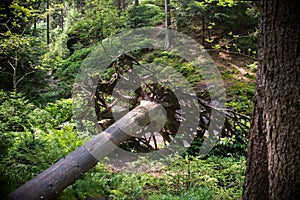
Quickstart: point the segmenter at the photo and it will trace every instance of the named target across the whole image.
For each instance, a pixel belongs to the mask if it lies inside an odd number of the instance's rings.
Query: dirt
[[[258,60],[254,59],[256,58],[249,57],[245,55],[213,50],[208,50],[208,52],[214,62],[215,62],[219,69],[221,74],[223,75],[223,79],[225,87],[225,88],[229,88],[236,84],[237,82],[252,83],[256,81],[252,78],[248,78],[251,77],[255,77],[256,73],[251,70],[247,65],[251,64]],[[230,77],[227,77],[223,74],[229,74]]]

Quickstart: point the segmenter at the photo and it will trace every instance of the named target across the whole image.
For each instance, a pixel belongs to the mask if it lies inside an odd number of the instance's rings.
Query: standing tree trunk
[[[297,1],[287,0],[262,0],[261,5],[260,41],[259,54],[259,70],[257,76],[257,85],[255,97],[255,106],[252,121],[245,183],[242,199],[247,200],[259,199],[268,200],[291,200],[299,198],[300,194],[300,97],[300,14]]]
[[[203,12],[202,14],[202,18],[201,16],[202,22],[202,44],[205,48],[205,33],[206,29],[205,20],[205,16]]]
[[[64,28],[64,8],[61,8],[60,19],[60,23],[61,29],[63,32]],[[62,0],[60,2],[63,6],[64,1]]]
[[[170,0],[165,0],[165,8],[166,22],[166,26],[168,29],[171,25],[171,20],[170,5]]]
[[[50,7],[50,3],[49,1],[51,0],[47,0],[46,5],[46,10],[47,14],[46,19],[46,23],[47,29],[46,27],[47,31],[46,29],[47,44],[50,44],[50,15],[49,11],[50,13],[49,9]]]
[[[135,6],[139,6],[139,0],[135,0],[134,3],[135,1]]]
[[[118,13],[118,17],[120,17],[122,12],[122,0],[117,0],[117,5]]]
[[[165,0],[165,16],[166,14],[165,21],[165,27],[166,31],[165,38],[165,48],[168,49],[170,45],[170,40],[168,32],[168,30],[171,24],[170,8],[170,0]]]

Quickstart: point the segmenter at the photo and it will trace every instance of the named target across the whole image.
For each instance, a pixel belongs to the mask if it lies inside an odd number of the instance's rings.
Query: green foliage
[[[81,140],[75,131],[73,124],[65,124],[61,130],[53,129],[48,129],[46,132],[37,128],[33,131],[20,132],[14,135],[14,145],[9,149],[7,154],[1,162],[0,173],[2,174],[1,183],[1,187],[3,187],[3,192],[10,191],[29,180],[35,175],[41,172],[82,144]]]
[[[234,109],[235,110],[239,113],[246,114],[247,116],[251,116],[252,111],[253,107],[253,103],[252,100],[254,96],[255,88],[255,83],[248,83],[238,82],[230,88],[228,92],[229,96],[229,97],[228,101],[226,105],[230,108]]]
[[[173,69],[177,70],[182,76],[186,77],[189,83],[194,87],[202,78],[195,66],[192,63],[188,62],[172,52],[164,51],[158,51],[153,54],[154,55],[150,55],[144,60],[149,63],[153,63],[161,65],[165,67],[162,72],[162,73],[166,73],[168,70]],[[169,75],[172,76],[172,74]],[[173,75],[176,76],[176,74]]]
[[[251,57],[257,57],[257,53],[258,45],[257,36],[258,32],[256,29],[255,31],[242,36],[236,35],[235,35],[231,32],[229,32],[227,36],[221,39],[217,44],[213,46],[214,49],[219,50],[230,51],[245,55]]]
[[[30,26],[34,17],[35,18],[39,17],[38,10],[33,8],[36,2],[31,0],[26,1],[12,0],[4,0],[1,4],[0,33],[0,84],[1,89],[8,90],[18,89],[18,91],[23,91],[28,97],[35,98],[38,96],[37,86],[42,86],[43,84],[41,76],[45,75],[42,72],[36,73],[36,69],[41,65],[40,57],[45,51],[42,47],[43,43],[41,37],[39,37],[34,33],[39,33],[39,30],[31,31],[33,30]],[[31,90],[27,89],[31,87]]]
[[[33,109],[33,105],[26,100],[23,95],[15,92],[9,93],[11,92],[5,92],[0,89],[0,122],[1,120],[0,127],[0,143],[1,147],[0,154],[0,174],[4,176],[4,177],[0,182],[0,188],[5,183],[5,173],[3,173],[3,170],[6,170],[5,165],[5,161],[7,158],[7,154],[9,153],[15,142],[16,136],[22,133],[29,128],[29,124],[28,115]],[[3,193],[9,186],[10,188],[10,183],[8,181],[6,189],[3,188]]]
[[[159,7],[155,5],[151,4],[144,4],[144,3],[137,6],[131,6],[128,10],[128,17],[127,24],[129,28],[137,28],[150,26],[154,26],[158,25],[162,23],[164,19],[164,14],[163,10]]]
[[[259,13],[259,8],[250,2],[243,1],[221,0],[194,1],[194,0],[180,0],[175,2],[176,10],[174,11],[176,25],[179,30],[199,40],[202,39],[202,45],[219,50],[229,50],[256,57],[257,47],[257,29]]]
[[[241,31],[246,32],[252,29],[257,26],[258,15],[257,14],[257,10],[255,11],[256,8],[252,7],[249,2],[238,2],[234,4],[230,4],[233,6],[221,6],[215,3],[215,2],[211,4],[205,9],[210,10],[208,11],[214,14],[210,15],[210,19],[214,21],[216,24],[216,26],[222,27],[223,30],[227,32],[230,31],[240,33]],[[250,10],[251,8],[253,12],[248,11]]]
[[[75,129],[75,125],[71,119],[71,111],[72,101],[65,99],[60,100],[53,103],[49,103],[44,109],[39,108],[33,109],[33,105],[29,103],[22,96],[15,94],[12,96],[1,92],[1,104],[0,109],[1,127],[1,142],[8,141],[10,142],[3,145],[3,149],[1,152],[1,159],[0,172],[2,176],[0,182],[1,192],[5,193],[14,189],[45,169],[81,145],[82,141],[80,136]]]
[[[217,144],[214,148],[210,154],[212,155],[225,156],[223,157],[230,156],[246,156],[248,140],[247,137],[249,135],[249,131],[247,130],[241,130],[241,128],[242,127],[235,127],[240,130],[236,131],[233,136],[229,137],[225,137],[221,138],[220,139]],[[249,129],[250,128],[250,124],[248,124]]]
[[[50,128],[57,128],[61,127],[66,123],[72,122],[71,118],[72,116],[72,100],[70,99],[60,99],[62,100],[58,100],[53,103],[48,103],[46,107],[42,109],[43,108],[37,108],[30,112],[28,116],[29,116],[30,124],[33,129],[40,129],[44,131],[46,131]]]
[[[248,138],[250,127],[250,123],[245,121],[244,119],[239,119],[240,124],[229,119],[228,123],[234,124],[235,131],[231,133],[231,137],[225,137],[220,139],[218,143],[214,148],[211,154],[222,156],[235,155],[245,156],[247,151],[248,143]],[[226,107],[240,114],[250,117],[252,113],[253,107],[253,100],[255,89],[255,84],[254,80],[246,82],[238,81],[233,81],[227,89],[227,98]],[[233,77],[235,73],[225,71],[223,77],[228,81],[232,81]]]
[[[70,52],[67,48],[68,32],[76,22],[80,16],[76,8],[70,8],[67,13],[65,18],[63,31],[60,30],[60,28],[55,28],[51,33],[51,42],[52,43],[48,44],[48,49],[50,49],[50,51],[45,52],[42,57],[42,68],[51,71],[51,70],[55,70],[61,67],[63,61],[69,57],[70,56]],[[43,27],[43,24],[39,25]],[[41,33],[42,34],[46,37],[45,34]]]
[[[124,28],[125,24],[125,16],[119,15],[119,10],[118,12],[117,7],[113,6],[112,0],[103,1],[97,0],[93,0],[87,2],[85,6],[85,14],[78,17],[75,23],[71,26],[67,32],[68,36],[67,46],[71,53],[71,54],[76,50],[93,45],[106,38],[118,32]]]
[[[173,174],[173,178],[169,178],[169,181],[173,187],[177,188],[177,194],[181,194],[187,190],[191,190],[191,191],[200,189],[199,193],[202,190],[208,197],[213,194],[207,191],[208,190],[214,191],[212,199],[218,199],[218,195],[222,195],[223,192],[227,194],[231,198],[224,198],[227,199],[238,199],[240,198],[243,181],[244,171],[244,164],[245,160],[243,159],[240,160],[232,157],[226,158],[211,157],[206,160],[202,160],[196,157],[184,157],[172,163],[171,168],[171,174]]]
[[[91,50],[90,48],[83,48],[81,49],[76,51],[69,57],[61,62],[60,67],[56,68],[58,69],[53,69],[53,73],[51,82],[52,82],[50,86],[46,95],[52,99],[69,98],[71,97],[71,93],[73,85],[79,69],[83,60],[87,57]]]
[[[10,131],[17,132],[26,130],[24,128],[28,127],[28,113],[33,109],[33,105],[30,103],[25,99],[23,94],[18,93],[14,92],[11,93],[0,90],[0,115],[1,123],[0,130],[3,131]]]
[[[12,32],[17,33],[22,33],[23,31],[22,27],[26,26],[27,22],[28,24],[32,18],[37,16],[38,12],[38,10],[34,9],[33,6],[35,4],[35,0],[28,0],[24,1],[18,0],[2,0],[0,10],[1,10],[0,19],[0,32],[2,33],[9,30],[6,29],[9,28]]]
[[[247,65],[247,66],[251,71],[256,72],[257,72],[258,68],[258,62],[256,61],[251,64]]]
[[[149,197],[149,200],[178,200],[187,199],[191,200],[208,199],[213,199],[213,194],[218,191],[216,191],[209,188],[203,187],[198,187],[200,188],[195,188],[185,191],[181,191],[183,192],[178,195],[170,194],[154,194]]]
[[[152,176],[146,174],[124,173],[114,173],[101,163],[99,163],[95,168],[88,171],[83,177],[74,184],[67,188],[61,195],[58,199],[85,199],[89,197],[101,197],[107,196],[111,197],[115,199],[137,199],[143,195],[144,189],[146,186],[147,182],[154,179]]]
[[[205,160],[200,159],[196,157],[178,157],[169,160],[169,165],[162,168],[162,171],[154,170],[153,174],[145,172],[135,173],[114,172],[106,166],[100,163],[96,167],[85,174],[84,177],[68,188],[63,192],[59,199],[75,199],[98,198],[105,198],[110,197],[114,199],[173,199],[240,199],[242,190],[243,180],[245,169],[245,158],[235,158],[231,157],[225,158],[211,157]]]
[[[257,36],[258,30],[257,32],[258,19],[259,15],[258,8],[254,6],[248,2],[238,2],[231,6],[213,6],[213,3],[210,7],[210,11],[214,15],[210,15],[209,19],[215,23],[214,29],[218,29],[218,31],[223,31],[224,37],[220,39],[217,43],[215,47],[219,47],[219,48],[227,51],[230,50],[238,53],[242,53],[251,56],[256,57],[258,46]]]
[[[13,137],[14,133],[23,131],[29,127],[28,120],[28,115],[33,108],[33,105],[28,102],[23,96],[22,94],[14,93],[16,92],[11,93],[0,90],[0,122],[1,120],[0,127],[0,143],[1,147],[0,154],[0,161],[4,157],[6,153],[8,148],[12,145],[13,141]]]
[[[45,52],[42,48],[42,41],[38,37],[26,35],[21,35],[14,33],[8,30],[5,34],[5,38],[0,39],[0,60],[2,61],[0,65],[0,70],[1,84],[3,89],[21,88],[19,89],[23,90],[26,86],[36,87],[31,83],[35,82],[36,83],[39,77],[33,75],[37,75],[36,73],[34,74],[35,70],[41,65],[40,58],[41,54]],[[15,82],[13,82],[14,75],[16,78]],[[28,85],[23,84],[25,81]]]

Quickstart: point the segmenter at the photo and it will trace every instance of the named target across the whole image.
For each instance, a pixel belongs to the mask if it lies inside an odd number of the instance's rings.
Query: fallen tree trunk
[[[122,142],[130,138],[142,127],[148,124],[153,118],[149,116],[154,116],[156,110],[160,108],[159,104],[148,101],[142,101],[141,104],[131,111],[100,134],[96,136],[86,143],[38,175],[18,188],[7,196],[6,199],[20,199],[24,200],[47,199],[54,199],[58,196],[60,192],[80,178],[84,173],[97,164],[98,160],[105,157],[115,149]]]

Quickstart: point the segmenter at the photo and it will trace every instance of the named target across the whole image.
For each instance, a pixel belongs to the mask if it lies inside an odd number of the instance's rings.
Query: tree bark
[[[64,28],[64,8],[62,8],[60,14],[60,21],[61,29],[63,32]],[[63,6],[64,1],[62,0],[60,2]]]
[[[166,32],[165,37],[165,48],[168,49],[170,45],[170,40],[168,32],[168,30],[171,24],[170,8],[170,0],[165,0],[165,16],[166,14],[165,21],[165,28]]]
[[[49,14],[50,10],[49,12],[50,7],[50,3],[49,1],[51,0],[47,0],[46,5],[46,9],[48,13],[47,12],[46,21],[46,27],[47,25],[46,31],[46,35],[47,45],[50,44],[50,12]]]
[[[134,3],[135,1],[135,6],[139,6],[139,0],[135,0]]]
[[[91,168],[96,165],[99,159],[103,158],[113,151],[122,142],[130,138],[135,132],[137,130],[149,123],[155,116],[155,110],[160,109],[159,104],[147,101],[142,101],[141,105],[140,105],[112,125],[103,132],[93,138],[85,144],[74,151],[67,156],[63,158],[43,172],[38,175],[34,178],[18,188],[7,196],[6,199],[22,200],[55,199],[59,194],[62,191],[68,186],[73,183],[83,175],[87,171]],[[124,132],[125,129],[127,133]]]
[[[261,7],[260,41],[259,54],[259,70],[257,76],[257,85],[255,97],[255,106],[252,121],[245,183],[242,199],[287,200],[297,199],[300,195],[300,110],[300,13],[298,9],[297,1],[287,0],[261,0]]]
[[[166,22],[166,26],[168,29],[171,25],[171,20],[170,5],[170,0],[165,0],[165,8]]]

